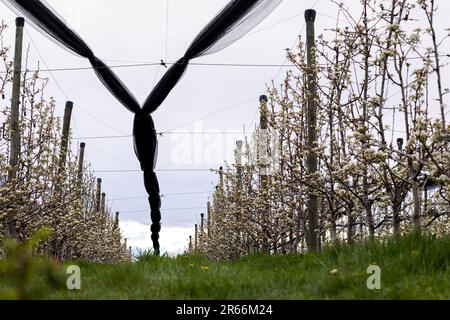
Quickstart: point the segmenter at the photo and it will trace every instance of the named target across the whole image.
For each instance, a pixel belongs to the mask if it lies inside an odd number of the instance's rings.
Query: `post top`
[[[17,27],[23,27],[25,22],[25,19],[22,17],[17,17],[15,21]]]
[[[263,103],[261,102],[266,102],[267,104],[268,100],[268,99],[266,95],[261,95],[259,99],[260,102]]]
[[[106,195],[107,194],[103,192],[101,195],[103,196],[101,197],[105,197]]]
[[[73,108],[73,102],[71,101],[66,101],[66,108]]]
[[[100,183],[102,182],[102,179],[101,178],[97,178],[97,182]]]
[[[308,22],[315,22],[316,15],[316,11],[312,9],[309,9],[305,11],[305,21]]]
[[[87,145],[86,144],[85,142],[81,142],[80,145],[81,148],[83,148]]]

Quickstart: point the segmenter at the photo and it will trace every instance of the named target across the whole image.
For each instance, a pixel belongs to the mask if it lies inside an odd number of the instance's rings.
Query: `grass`
[[[27,286],[27,290],[36,294],[29,294],[28,298],[47,299],[450,299],[450,237],[438,238],[410,234],[397,239],[389,239],[383,242],[366,242],[353,245],[331,247],[318,254],[276,255],[272,256],[252,255],[233,262],[212,262],[198,256],[180,256],[176,258],[160,257],[145,255],[135,263],[116,265],[103,265],[85,262],[73,262],[81,268],[82,289],[75,291],[54,288],[39,274],[32,275]],[[377,264],[381,269],[381,290],[367,290],[366,281],[370,275],[365,272],[370,264]],[[5,279],[0,277],[0,293],[5,286]]]

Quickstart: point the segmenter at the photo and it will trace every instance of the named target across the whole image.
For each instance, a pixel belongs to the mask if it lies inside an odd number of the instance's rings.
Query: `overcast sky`
[[[234,133],[252,130],[257,118],[258,97],[265,93],[266,83],[274,79],[280,81],[286,69],[278,67],[232,67],[191,65],[181,81],[154,115],[157,131],[170,133],[159,138],[159,154],[157,170],[217,168],[226,160],[233,161],[234,141],[243,138],[243,134],[220,134],[224,132]],[[74,28],[98,56],[110,65],[132,64],[145,62],[174,61],[181,57],[198,32],[229,1],[225,0],[135,0],[131,1],[113,0],[46,0]],[[139,164],[134,155],[131,138],[85,139],[91,137],[127,135],[131,133],[133,116],[104,88],[91,69],[41,74],[51,78],[46,95],[56,97],[58,114],[62,115],[65,101],[70,98],[74,103],[72,134],[74,138],[85,138],[73,141],[72,150],[76,152],[79,141],[86,141],[87,159],[97,171],[120,170],[139,170]],[[279,65],[285,63],[285,48],[292,47],[304,24],[303,11],[314,6],[318,13],[317,33],[334,25],[335,5],[327,0],[285,0],[270,16],[247,36],[219,53],[192,61],[193,62]],[[162,201],[163,228],[161,232],[161,249],[174,253],[184,249],[201,212],[205,212],[208,198],[217,181],[216,174],[205,171],[159,171],[158,175],[162,194],[166,194]],[[96,174],[103,179],[103,187],[113,212],[120,211],[122,233],[132,247],[150,247],[149,209],[141,173],[137,172],[100,172]],[[26,25],[25,44],[31,43],[31,66],[41,61],[41,68],[89,67],[87,61],[68,52],[29,26]],[[166,70],[161,66],[140,66],[113,69],[139,100],[143,101]],[[0,3],[0,17],[13,27],[15,15]],[[450,6],[447,1],[440,0],[442,13],[448,11]],[[189,132],[210,132],[206,135],[193,135]],[[14,31],[11,27],[9,34],[11,44]],[[359,2],[355,0],[342,1],[349,4]]]

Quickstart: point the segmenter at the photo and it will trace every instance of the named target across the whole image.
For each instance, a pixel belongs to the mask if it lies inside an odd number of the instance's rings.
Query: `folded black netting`
[[[87,44],[79,37],[77,33],[67,26],[67,25],[56,13],[50,6],[41,0],[2,0],[5,4],[18,14],[23,16],[35,27],[49,36],[58,43],[70,51],[89,60],[97,75],[101,81],[114,96],[131,112],[136,113],[140,111],[140,106],[135,98],[113,71],[104,64],[101,60],[97,58]]]
[[[111,69],[107,66],[99,59],[95,57],[89,58],[89,60],[94,69],[97,76],[101,81],[116,98],[130,111],[136,114],[140,112],[141,110],[140,106],[136,99],[130,92],[128,89]]]
[[[190,60],[220,51],[235,42],[264,20],[283,0],[232,0],[221,10],[211,22],[207,24],[190,45],[184,56],[171,66],[148,96],[141,109],[139,104],[135,98],[112,70],[96,57],[89,47],[64,21],[49,5],[42,0],[0,0],[17,13],[25,17],[34,26],[62,46],[72,52],[89,60],[98,77],[108,90],[129,110],[135,114],[133,129],[133,139],[135,152],[144,174],[144,184],[149,197],[150,210],[152,223],[151,227],[153,246],[156,252],[159,252],[159,237],[161,214],[160,215],[161,201],[158,181],[154,171],[157,157],[157,135],[151,113],[160,106],[181,78],[186,70]]]
[[[247,1],[231,1],[201,32],[192,43],[186,54],[190,59],[215,53],[229,46],[250,31],[267,17],[283,0],[249,0]]]
[[[181,78],[190,60],[198,57],[203,56],[217,52],[229,46],[250,31],[263,20],[283,1],[281,0],[233,0],[223,9],[216,16],[199,34],[190,45],[183,58],[178,61],[167,73],[161,80],[165,85],[157,85],[150,94],[143,106],[143,114],[151,113],[156,110]]]
[[[198,35],[187,50],[185,56],[170,68],[146,100],[140,113],[140,107],[136,99],[110,68],[109,68],[98,58],[94,54],[87,44],[83,41],[44,0],[2,0],[5,4],[17,13],[26,17],[30,23],[72,52],[88,59],[102,82],[115,97],[128,109],[134,113],[147,114],[156,110],[181,78],[190,60],[202,56],[220,51],[236,41],[256,26],[280,4],[283,0],[231,0],[208,25]]]

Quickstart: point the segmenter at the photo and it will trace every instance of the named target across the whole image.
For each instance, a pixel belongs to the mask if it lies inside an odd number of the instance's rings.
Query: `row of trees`
[[[113,220],[109,209],[87,164],[62,146],[70,142],[70,135],[67,142],[61,135],[61,119],[55,115],[56,100],[45,97],[45,89],[49,79],[41,77],[39,72],[23,72],[20,85],[20,110],[19,123],[20,143],[18,164],[13,169],[10,165],[9,159],[11,144],[11,110],[8,93],[11,89],[14,74],[13,69],[14,65],[9,56],[11,49],[4,42],[4,36],[8,29],[3,22],[0,29],[0,59],[2,63],[0,74],[0,92],[2,99],[0,122],[0,241],[12,235],[20,240],[27,240],[42,229],[51,229],[50,237],[41,243],[39,247],[40,253],[48,254],[60,260],[81,259],[107,263],[114,263],[129,260],[130,256],[121,236],[117,218]],[[15,177],[11,180],[11,170],[15,171]],[[23,69],[28,71],[27,58]],[[0,249],[0,258],[6,254]]]
[[[252,141],[238,142],[236,163],[220,171],[220,181],[209,205],[206,223],[198,231],[190,248],[217,259],[231,259],[254,251],[273,252],[295,252],[308,249],[308,236],[312,235],[321,247],[329,243],[353,242],[361,239],[397,235],[414,229],[441,234],[450,232],[450,168],[448,107],[445,102],[448,91],[443,74],[447,55],[444,51],[449,30],[439,30],[435,25],[437,10],[434,0],[393,0],[389,1],[361,0],[357,14],[341,4],[337,4],[339,13],[334,27],[319,36],[313,49],[314,62],[307,64],[305,45],[301,39],[298,48],[287,51],[287,58],[296,67],[288,72],[282,85],[273,84],[268,88],[268,98],[262,96],[260,111],[261,122]],[[314,98],[317,140],[312,146],[308,142],[308,129],[311,119],[307,109],[309,99]],[[314,173],[308,170],[308,157],[312,154],[318,159],[318,170]],[[311,194],[318,198],[318,207],[315,211],[309,207]],[[317,219],[317,229],[311,230],[311,217]]]

